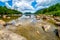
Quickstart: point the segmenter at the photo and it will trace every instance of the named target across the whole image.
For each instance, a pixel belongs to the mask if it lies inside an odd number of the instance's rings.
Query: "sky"
[[[0,0],[0,6],[6,6],[8,8],[17,10],[23,13],[28,12],[34,13],[35,12],[38,10],[45,8],[47,8],[52,5],[58,3],[60,3],[60,0]]]

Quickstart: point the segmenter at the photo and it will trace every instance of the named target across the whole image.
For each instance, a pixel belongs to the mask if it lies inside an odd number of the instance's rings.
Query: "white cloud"
[[[7,1],[11,1],[9,0],[0,0],[0,1],[5,2],[7,3],[5,3],[8,8],[14,9],[20,11],[24,13],[25,12],[34,12],[40,9],[49,7],[49,6],[54,4],[58,2],[60,2],[59,0],[36,0],[36,1],[37,5],[36,3],[35,8],[31,5],[33,1],[34,3],[35,0],[12,0],[12,6],[9,5]]]
[[[37,3],[35,7],[36,7],[36,10],[43,9],[41,8],[46,8],[54,4],[59,2],[59,0],[36,0]]]
[[[11,8],[11,7],[6,1],[5,6],[6,4],[7,8]]]
[[[4,4],[8,7],[6,8],[10,8],[12,7],[8,4],[9,3],[7,2],[12,0],[0,0],[0,2],[6,3]]]
[[[37,10],[45,8],[48,8],[48,6],[39,6],[35,9]]]
[[[26,12],[24,11],[31,11],[35,9],[29,4],[24,2],[19,2],[19,4],[17,3],[13,6],[16,6],[12,8],[16,9],[14,8],[17,7],[18,9],[18,10]]]
[[[35,7],[31,6],[31,3],[35,0],[13,0],[12,10],[13,9],[15,9],[23,12],[23,13],[27,11],[28,12],[30,12],[34,10],[34,8]]]
[[[2,2],[6,2],[11,0],[0,0]]]

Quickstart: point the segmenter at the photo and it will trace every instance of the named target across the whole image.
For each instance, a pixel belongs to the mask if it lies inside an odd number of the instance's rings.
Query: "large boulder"
[[[60,36],[60,27],[58,27],[58,28],[59,38]]]
[[[54,17],[54,21],[55,20],[59,22],[60,22],[60,17]]]
[[[60,26],[60,22],[55,22],[55,25]]]
[[[14,33],[5,29],[1,30],[0,31],[0,40],[28,40],[26,38],[20,35]]]
[[[52,25],[44,25],[45,31],[48,32],[52,32],[57,28]]]
[[[8,15],[3,15],[4,20],[7,16]]]
[[[5,23],[5,21],[1,20],[0,21],[0,25],[4,25]]]

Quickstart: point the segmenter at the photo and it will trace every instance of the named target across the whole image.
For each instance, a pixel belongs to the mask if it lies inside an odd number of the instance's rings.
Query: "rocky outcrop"
[[[27,40],[27,39],[23,37],[12,32],[5,29],[1,30],[0,31],[0,40]]]

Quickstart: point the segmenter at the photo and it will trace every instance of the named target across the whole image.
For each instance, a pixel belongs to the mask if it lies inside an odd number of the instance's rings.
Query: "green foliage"
[[[16,10],[10,9],[8,9],[5,5],[4,7],[0,6],[0,15],[8,14],[6,15],[11,14],[22,14],[22,13]]]
[[[41,10],[39,10],[34,14],[47,14],[56,16],[60,16],[60,3],[58,3],[54,5],[49,7],[50,8],[45,8]]]

